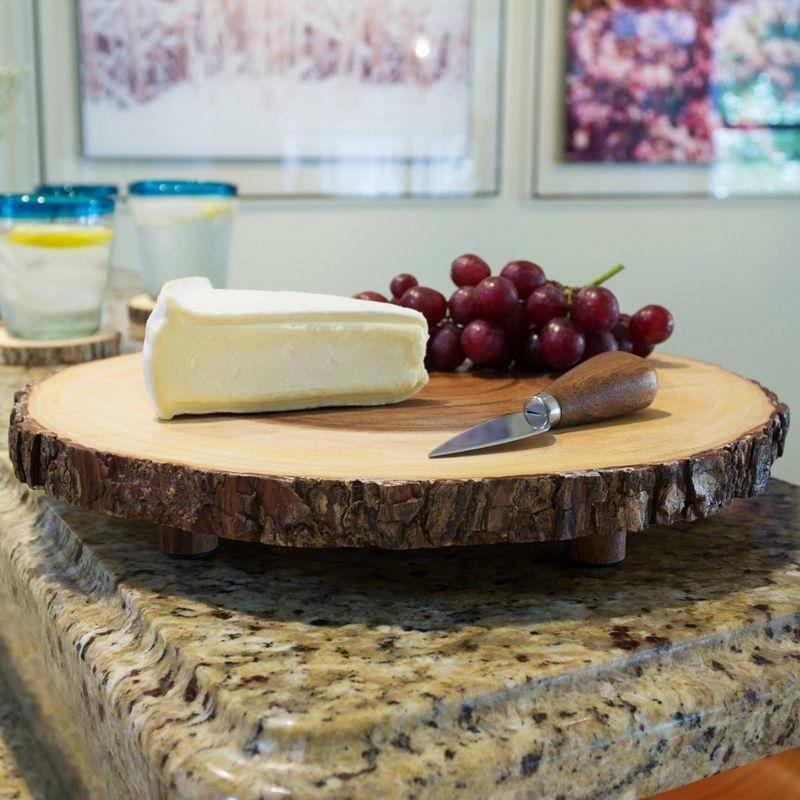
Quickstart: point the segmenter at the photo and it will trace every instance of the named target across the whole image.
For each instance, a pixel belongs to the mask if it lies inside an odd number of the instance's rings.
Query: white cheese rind
[[[208,279],[188,278],[166,283],[147,322],[143,354],[144,381],[159,417],[167,419],[179,414],[275,411],[338,405],[375,405],[398,402],[414,395],[427,381],[424,360],[428,332],[426,320],[418,312],[391,304],[369,302],[340,297],[290,292],[263,292],[213,289]]]

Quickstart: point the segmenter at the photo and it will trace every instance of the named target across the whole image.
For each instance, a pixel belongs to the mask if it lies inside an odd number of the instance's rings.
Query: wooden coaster
[[[129,336],[132,340],[139,341],[143,341],[145,336],[145,327],[147,320],[155,305],[155,300],[149,295],[142,293],[135,296],[129,299],[128,305]]]
[[[121,335],[118,331],[106,329],[91,335],[72,339],[50,340],[33,340],[19,339],[11,336],[4,327],[0,325],[0,363],[12,366],[43,366],[63,364],[78,364],[119,355]]]

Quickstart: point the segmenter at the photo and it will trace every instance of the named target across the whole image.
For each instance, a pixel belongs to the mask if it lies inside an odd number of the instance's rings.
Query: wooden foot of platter
[[[0,363],[12,366],[45,366],[63,364],[71,365],[117,356],[120,351],[120,332],[112,330],[102,330],[90,335],[78,338],[55,340],[30,340],[13,337],[4,327],[0,326]]]
[[[625,558],[627,533],[622,532],[604,535],[584,536],[567,542],[567,554],[570,559],[577,562],[593,565],[609,565],[621,562]]]
[[[199,558],[212,555],[218,547],[218,537],[212,534],[191,532],[160,524],[158,531],[159,535],[159,546],[162,552],[171,556],[187,558]]]
[[[135,341],[143,341],[145,336],[145,328],[147,320],[155,305],[154,299],[150,295],[142,293],[129,299],[128,304],[129,337]]]
[[[787,407],[756,383],[715,366],[681,357],[661,354],[650,361],[658,372],[659,390],[652,407],[625,418],[560,430],[499,448],[447,459],[428,459],[430,450],[468,426],[516,409],[552,380],[548,375],[494,377],[478,374],[435,374],[420,395],[399,405],[371,408],[322,409],[276,414],[185,417],[160,422],[155,416],[141,378],[141,355],[129,355],[68,368],[17,394],[10,424],[9,453],[18,479],[63,501],[110,515],[148,521],[162,526],[165,552],[193,555],[212,550],[217,537],[295,547],[377,547],[391,549],[563,540],[572,559],[605,565],[624,559],[626,533],[711,516],[735,499],[762,492],[775,459],[781,455],[790,420]]]

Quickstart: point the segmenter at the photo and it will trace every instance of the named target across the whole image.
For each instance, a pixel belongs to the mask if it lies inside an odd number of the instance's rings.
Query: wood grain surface
[[[659,392],[651,408],[612,421],[560,430],[496,449],[455,458],[428,460],[428,451],[465,427],[501,413],[521,409],[525,400],[551,382],[550,376],[435,375],[419,396],[397,406],[318,410],[257,415],[223,415],[157,420],[142,383],[140,355],[131,355],[65,370],[17,396],[10,429],[10,452],[18,477],[58,498],[102,512],[230,538],[300,546],[356,545],[396,548],[572,538],[643,530],[653,524],[705,518],[735,498],[762,491],[775,458],[781,454],[788,423],[788,410],[759,385],[712,365],[668,354],[649,361],[658,370]]]
[[[653,797],[651,800],[800,800],[800,750],[794,749],[723,773]]]
[[[545,389],[557,399],[561,408],[561,427],[589,423],[630,414],[648,407],[653,401],[657,393],[658,384],[656,370],[650,362],[629,353],[620,351],[603,353],[579,365],[558,378]]]
[[[155,306],[155,300],[147,294],[142,293],[131,297],[128,301],[128,314],[129,336],[132,340],[141,341],[144,339],[146,322]]]
[[[30,340],[14,338],[4,327],[0,326],[0,363],[12,366],[43,366],[65,364],[78,364],[119,355],[121,335],[117,330],[103,330],[91,335],[72,339],[52,340]]]
[[[218,537],[210,534],[197,533],[180,530],[167,526],[161,525],[158,530],[159,538],[159,546],[162,551],[171,555],[186,558],[194,558],[208,556],[218,548]]]
[[[587,564],[606,565],[614,564],[624,560],[626,553],[627,533],[620,532],[601,535],[581,536],[568,541],[567,553],[571,560]]]

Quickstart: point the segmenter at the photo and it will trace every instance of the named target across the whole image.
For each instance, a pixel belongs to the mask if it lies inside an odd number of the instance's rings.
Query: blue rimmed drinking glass
[[[182,277],[207,276],[215,287],[223,289],[226,284],[231,232],[236,203],[237,187],[229,183],[197,181],[147,180],[131,183],[128,187],[130,207],[136,227],[140,250],[142,275],[145,291],[153,297],[157,296],[166,281]]]
[[[113,232],[112,223],[115,201],[108,197],[65,196],[26,194],[22,195],[0,195],[0,309],[5,327],[14,336],[25,339],[68,339],[95,333],[100,326],[103,298],[109,275],[109,257]]]
[[[36,194],[46,195],[67,196],[86,196],[116,199],[119,193],[117,185],[113,184],[64,183],[47,183],[38,185],[35,190]]]
[[[38,185],[35,190],[35,194],[62,196],[86,196],[108,198],[116,201],[119,194],[119,188],[116,184],[104,183],[83,183],[66,182],[62,183],[43,183]],[[111,268],[113,272],[115,261],[115,244],[112,242],[112,250],[110,258]]]

